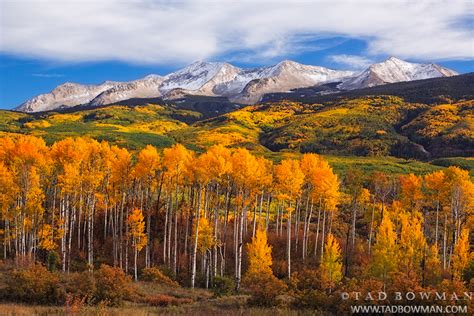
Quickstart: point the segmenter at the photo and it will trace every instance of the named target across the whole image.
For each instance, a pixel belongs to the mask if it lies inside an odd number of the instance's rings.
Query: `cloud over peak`
[[[5,53],[68,62],[115,60],[136,63],[164,64],[169,63],[185,63],[195,60],[215,59],[221,56],[246,56],[254,54],[259,58],[273,58],[284,57],[297,51],[313,50],[314,38],[322,39],[340,36],[367,40],[367,55],[385,54],[420,60],[474,59],[474,38],[470,23],[474,15],[474,6],[471,0],[437,1],[349,1],[327,2],[301,1],[297,2],[283,1],[169,1],[135,0],[128,1],[112,0],[93,1],[89,0],[53,1],[0,0],[1,10],[0,51]],[[340,55],[332,61],[360,68],[365,61],[363,57]],[[312,38],[311,45],[306,45],[305,38]]]

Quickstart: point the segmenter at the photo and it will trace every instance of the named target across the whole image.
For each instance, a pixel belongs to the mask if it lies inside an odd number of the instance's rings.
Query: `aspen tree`
[[[147,243],[147,237],[145,231],[145,225],[143,213],[140,209],[134,209],[128,217],[129,235],[132,240],[132,245],[134,249],[134,277],[136,282],[138,280],[137,265],[138,252],[142,250]]]

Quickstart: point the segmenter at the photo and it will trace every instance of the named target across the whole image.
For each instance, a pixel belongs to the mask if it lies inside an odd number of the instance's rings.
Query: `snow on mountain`
[[[214,62],[196,62],[178,71],[168,75],[161,85],[160,89],[163,93],[177,88],[192,91],[201,89],[206,83],[213,82],[217,84],[221,82],[231,81],[239,73],[240,69],[227,63]]]
[[[152,98],[161,96],[159,88],[164,79],[163,77],[156,75],[150,75],[145,78],[129,82],[119,83],[113,87],[101,93],[89,102],[89,105],[94,106],[105,105],[110,104],[124,100],[135,98]]]
[[[16,110],[26,112],[36,112],[52,110],[62,107],[70,107],[85,104],[87,104],[99,94],[120,84],[121,83],[108,81],[98,85],[85,85],[67,82],[57,87],[49,93],[39,95],[27,101],[16,108]]]
[[[72,83],[66,83],[59,86],[49,93],[40,95],[20,105],[16,110],[27,112],[34,112],[52,110],[63,107],[69,107],[86,104],[93,106],[106,105],[133,98],[149,98],[162,97],[168,99],[178,98],[187,95],[224,96],[237,103],[250,104],[258,102],[264,94],[275,92],[285,92],[295,88],[308,87],[331,82],[343,82],[339,85],[340,89],[354,89],[395,82],[415,80],[456,75],[454,71],[432,64],[421,64],[409,63],[392,57],[381,63],[371,65],[368,69],[358,74],[351,71],[341,71],[315,66],[305,65],[286,60],[272,66],[249,69],[242,69],[223,62],[196,62],[182,69],[163,77],[156,75],[151,75],[144,78],[128,82],[105,82],[99,85],[84,85]]]
[[[339,88],[347,90],[363,88],[389,83],[427,79],[431,78],[453,76],[459,74],[454,71],[435,64],[426,64],[410,63],[391,56],[390,58],[380,63],[374,64],[357,76],[346,81],[339,85]]]
[[[323,83],[345,80],[344,79],[355,74],[351,71],[339,71],[317,66],[304,65],[291,61],[286,60],[281,62],[274,66],[262,69],[259,77],[247,83],[239,94],[231,97],[232,101],[247,104],[257,103],[265,93],[276,92],[285,92],[295,88],[300,88],[312,86]]]

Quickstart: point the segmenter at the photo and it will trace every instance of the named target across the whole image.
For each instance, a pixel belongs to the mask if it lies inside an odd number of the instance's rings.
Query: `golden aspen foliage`
[[[398,247],[398,263],[400,272],[404,272],[408,277],[415,278],[421,275],[421,264],[425,254],[424,254],[426,247],[426,241],[423,234],[420,216],[418,213],[410,213],[406,212],[401,214],[400,218],[401,224],[401,229]]]
[[[447,192],[446,187],[446,179],[444,171],[436,171],[425,175],[424,180],[425,186],[427,190],[427,194],[431,201],[435,202],[440,204],[446,202],[446,196]]]
[[[255,156],[250,153],[247,149],[241,148],[237,148],[233,153],[231,158],[232,164],[232,177],[236,185],[241,189],[245,188],[253,192],[258,186],[258,177],[257,177],[260,173],[260,166]]]
[[[467,267],[470,257],[469,231],[470,230],[464,228],[461,233],[454,247],[452,259],[452,272],[454,280],[461,280],[464,269]]]
[[[40,228],[39,235],[39,248],[49,251],[55,249],[56,246],[54,242],[53,235],[53,230],[50,224],[45,224]]]
[[[423,196],[422,191],[422,179],[414,174],[407,175],[403,175],[399,177],[400,183],[400,196],[402,204],[405,210],[412,212],[417,210],[420,208]]]
[[[137,251],[141,251],[147,243],[147,237],[145,233],[145,225],[144,218],[143,214],[141,210],[136,208],[130,214],[128,218],[129,231],[129,235],[132,239]]]
[[[247,272],[248,274],[257,273],[269,274],[273,274],[271,267],[272,261],[271,246],[268,244],[266,230],[259,227],[256,232],[255,236],[252,238],[252,242],[247,245],[248,258],[249,266]]]
[[[190,166],[194,158],[193,152],[187,149],[181,144],[177,144],[169,148],[165,148],[163,152],[163,166],[167,176],[169,180],[177,184],[182,184],[185,180],[190,178],[190,174],[186,173],[191,170]]]
[[[332,234],[328,234],[326,241],[324,250],[325,254],[321,263],[321,271],[324,276],[329,283],[331,287],[338,283],[342,280],[343,274],[342,269],[343,267],[342,262],[342,258],[341,249],[339,244]]]
[[[243,278],[243,283],[252,296],[249,302],[252,304],[267,306],[271,306],[276,304],[276,297],[284,293],[284,290],[287,288],[285,283],[274,276],[271,267],[272,262],[271,249],[267,241],[266,231],[261,227],[259,227],[251,243],[247,245],[247,249],[249,258],[249,267]]]
[[[362,188],[359,195],[358,199],[359,203],[366,204],[368,204],[369,203],[371,198],[371,194],[369,190],[365,188]]]
[[[227,148],[221,145],[215,145],[210,148],[198,158],[203,172],[209,173],[211,179],[216,180],[221,180],[225,181],[230,175],[232,171],[231,151]]]
[[[216,242],[213,227],[207,218],[203,217],[199,217],[199,227],[198,242],[197,247],[200,252],[203,253],[210,249],[214,246]],[[193,233],[193,240],[195,239],[196,233],[196,226],[194,226]]]
[[[287,159],[282,161],[279,165],[275,166],[275,185],[280,199],[285,200],[290,200],[297,197],[301,193],[301,189],[305,178],[304,174],[301,170],[298,160]]]
[[[157,151],[156,148],[150,145],[148,145],[138,153],[137,157],[137,161],[134,167],[134,171],[136,176],[143,179],[148,178],[154,177],[156,173],[160,168],[161,160],[160,156]]]
[[[433,243],[428,249],[426,256],[424,273],[424,277],[426,281],[426,283],[430,285],[434,285],[438,284],[441,280],[441,260],[439,254],[439,249],[437,245]]]
[[[320,201],[328,210],[334,210],[339,200],[340,195],[339,188],[339,180],[337,176],[333,171],[328,162],[320,156],[315,154],[304,154],[300,161],[301,167],[307,181],[310,185],[312,189],[312,196],[315,201]]]
[[[395,270],[397,266],[397,259],[396,261],[397,249],[396,240],[397,238],[392,221],[391,221],[387,212],[385,212],[384,216],[378,228],[376,236],[376,241],[373,247],[373,253],[371,265],[371,269],[374,275],[375,276],[381,278],[385,283],[389,275],[389,273]]]

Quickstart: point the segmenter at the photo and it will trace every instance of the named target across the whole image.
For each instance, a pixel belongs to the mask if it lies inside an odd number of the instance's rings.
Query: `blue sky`
[[[273,64],[285,59],[290,59],[303,63],[338,69],[360,69],[391,56],[414,62],[434,62],[462,73],[474,71],[474,5],[472,1],[372,1],[297,1],[208,1],[112,0],[92,1],[88,0],[52,1],[0,0],[0,108],[9,109],[38,94],[48,92],[65,81],[95,84],[106,80],[125,81],[136,79],[149,74],[166,74],[197,60],[226,61],[241,67],[249,67]]]

